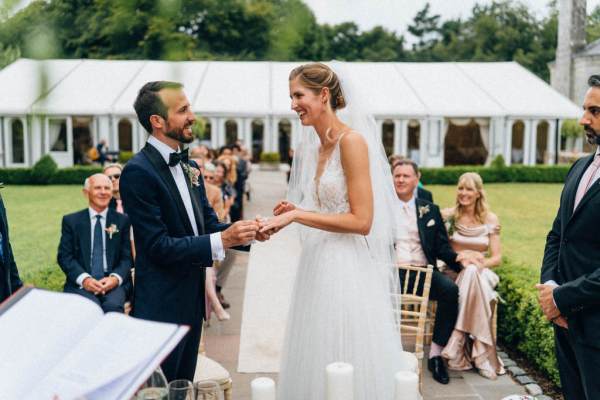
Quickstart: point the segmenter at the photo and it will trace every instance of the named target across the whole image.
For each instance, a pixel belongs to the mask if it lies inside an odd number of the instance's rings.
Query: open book
[[[96,399],[130,399],[140,385],[145,381],[183,337],[189,328],[184,326],[142,320],[115,313],[106,314],[93,302],[79,295],[53,292],[31,288],[23,288],[0,306],[0,400],[27,399],[43,400]]]

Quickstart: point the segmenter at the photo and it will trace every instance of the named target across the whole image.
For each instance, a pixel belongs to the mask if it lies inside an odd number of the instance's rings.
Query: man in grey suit
[[[541,283],[536,286],[539,291],[539,301],[546,317],[554,325],[556,353],[563,392],[565,400],[600,400],[600,381],[597,376],[600,369],[600,182],[600,152],[597,148],[594,154],[581,158],[574,163],[567,176],[561,196],[559,209],[547,239],[541,273]],[[590,87],[585,96],[580,124],[584,127],[589,144],[600,144],[600,75],[592,75],[588,81]]]

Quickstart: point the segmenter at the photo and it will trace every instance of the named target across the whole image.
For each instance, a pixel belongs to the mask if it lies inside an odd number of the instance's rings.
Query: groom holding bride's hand
[[[140,90],[134,105],[139,121],[150,135],[144,148],[128,162],[121,175],[121,195],[135,234],[136,268],[132,316],[144,319],[188,325],[191,329],[161,365],[168,380],[181,379],[193,380],[195,371],[205,305],[205,268],[212,267],[213,261],[225,259],[225,249],[249,250],[248,244],[255,240],[263,241],[269,239],[269,234],[258,232],[262,224],[257,220],[239,221],[233,224],[220,223],[207,198],[203,180],[198,177],[196,164],[188,159],[187,149],[182,146],[193,141],[192,127],[195,118],[181,84],[174,82],[159,81],[146,83]]]

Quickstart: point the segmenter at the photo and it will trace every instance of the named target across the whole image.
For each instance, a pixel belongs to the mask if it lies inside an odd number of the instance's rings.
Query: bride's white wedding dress
[[[377,270],[377,266],[370,256],[365,237],[357,234],[333,233],[306,227],[302,235],[302,249],[288,317],[287,328],[280,368],[278,400],[325,400],[326,365],[338,361],[350,363],[354,368],[354,400],[389,400],[393,398],[395,372],[409,368],[402,365],[400,336],[396,333],[388,283]],[[313,182],[312,194],[317,213],[345,213],[349,211],[348,194],[340,157],[339,140],[319,179]]]

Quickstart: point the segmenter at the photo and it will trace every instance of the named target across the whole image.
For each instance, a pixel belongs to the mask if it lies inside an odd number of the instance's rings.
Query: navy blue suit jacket
[[[574,206],[577,189],[586,170],[593,161],[593,154],[576,161],[567,175],[561,196],[559,209],[547,238],[541,272],[541,283],[552,279],[561,286],[554,290],[554,300],[561,313],[568,318],[569,329],[576,334],[577,340],[595,348],[600,348],[600,215],[600,181],[596,181],[587,191],[576,208]]]
[[[0,303],[21,287],[23,284],[19,276],[9,239],[9,233],[7,215],[1,195],[0,198],[0,232],[2,235],[2,252],[3,256],[0,262]]]
[[[64,216],[62,222],[62,228],[57,257],[57,261],[66,276],[65,286],[73,286],[78,287],[76,280],[83,272],[91,273],[91,233],[92,225],[88,207],[86,209]],[[109,208],[105,227],[109,228],[112,224],[116,225],[118,232],[113,234],[111,239],[109,233],[105,232],[105,242],[106,260],[109,273],[117,273],[122,279],[125,284],[129,278],[132,265],[130,238],[130,223],[128,217]]]
[[[158,150],[148,143],[144,148],[129,161],[123,171],[120,184],[121,197],[133,226],[136,251],[133,313],[135,317],[151,320],[199,326],[204,315],[204,301],[205,268],[212,266],[212,252],[210,242],[210,233],[222,231],[230,225],[221,223],[207,200],[203,180],[199,179],[199,186],[192,186],[187,179],[195,218],[199,236],[194,236],[193,230],[180,195],[170,170]]]

